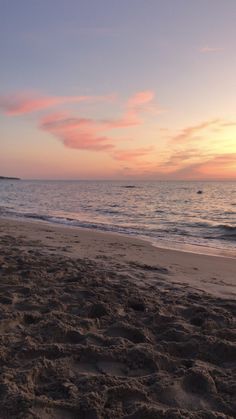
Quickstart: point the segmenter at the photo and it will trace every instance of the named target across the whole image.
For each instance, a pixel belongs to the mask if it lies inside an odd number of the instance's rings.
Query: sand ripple
[[[0,409],[2,418],[86,418],[90,419],[107,418],[233,418],[236,407],[235,399],[236,383],[235,375],[236,359],[235,302],[219,298],[171,284],[164,279],[167,271],[164,267],[151,268],[146,265],[125,264],[113,266],[110,260],[96,262],[84,259],[76,260],[54,255],[47,255],[38,247],[27,249],[18,240],[6,235],[1,240],[0,273],[0,310],[1,346]]]

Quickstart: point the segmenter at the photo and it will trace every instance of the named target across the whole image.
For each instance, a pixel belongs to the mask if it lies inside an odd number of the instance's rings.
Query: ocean
[[[189,245],[203,253],[208,249],[213,252],[227,252],[231,255],[236,256],[236,182],[201,182],[144,181],[140,182],[114,181],[58,181],[0,180],[0,217],[40,220],[55,224],[60,224],[121,233],[134,236],[148,240],[154,245],[171,248],[183,248]]]

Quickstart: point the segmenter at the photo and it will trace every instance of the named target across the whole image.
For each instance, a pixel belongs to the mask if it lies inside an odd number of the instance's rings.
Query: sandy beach
[[[0,288],[1,338],[0,417],[5,418],[43,419],[64,418],[106,419],[111,418],[147,419],[152,418],[234,418],[236,409],[236,343],[235,317],[236,309],[236,258],[197,254],[157,248],[144,241],[120,235],[83,229],[54,226],[41,222],[28,222],[0,219],[0,267],[1,277]]]

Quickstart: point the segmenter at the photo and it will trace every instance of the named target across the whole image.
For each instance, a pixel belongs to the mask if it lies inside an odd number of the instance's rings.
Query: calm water
[[[113,182],[105,181],[96,182],[92,181],[12,181],[1,180],[0,185],[0,215],[5,216],[44,220],[49,222],[84,227],[94,228],[107,231],[113,231],[146,238],[153,243],[169,243],[170,247],[181,246],[183,243],[236,252],[236,182],[133,182],[117,181]],[[204,192],[198,195],[199,190]]]

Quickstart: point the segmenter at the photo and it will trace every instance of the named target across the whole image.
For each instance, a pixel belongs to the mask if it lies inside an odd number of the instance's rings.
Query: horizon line
[[[227,179],[223,178],[213,179],[162,179],[89,179],[69,178],[71,179],[63,178],[57,178],[59,179],[51,178],[22,178],[14,176],[10,177],[4,175],[5,179],[0,179],[1,180],[10,180],[31,181],[78,181],[92,182],[90,181],[97,182],[151,182],[236,182],[236,178],[234,179]]]

